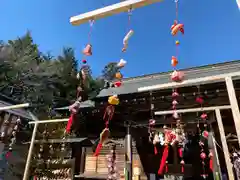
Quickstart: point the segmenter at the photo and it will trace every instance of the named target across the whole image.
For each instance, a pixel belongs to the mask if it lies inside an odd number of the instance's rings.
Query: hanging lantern
[[[178,62],[177,58],[174,56],[172,56],[171,63],[172,66],[175,67],[177,66]]]
[[[91,44],[87,44],[83,51],[83,54],[87,56],[91,56],[92,54],[92,45]]]

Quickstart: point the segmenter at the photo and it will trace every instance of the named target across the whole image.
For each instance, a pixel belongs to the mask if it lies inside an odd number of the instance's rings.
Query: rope
[[[131,7],[128,11],[128,31],[131,30],[131,19],[132,13],[132,9]]]
[[[90,26],[90,29],[88,35],[88,42],[90,45],[92,32],[93,26],[95,21],[94,20],[90,20],[89,22]]]
[[[110,105],[106,107],[104,114],[103,119],[105,122],[105,127],[108,128],[109,122],[111,120],[112,120],[115,110],[115,107],[112,105]]]
[[[175,0],[176,10],[176,20],[178,23],[178,0]],[[176,58],[178,58],[179,50],[179,49],[178,45],[174,45],[176,46]]]

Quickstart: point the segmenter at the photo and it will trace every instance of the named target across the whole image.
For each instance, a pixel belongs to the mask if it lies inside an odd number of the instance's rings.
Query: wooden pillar
[[[128,124],[127,127],[127,133],[125,139],[125,180],[132,180],[132,153],[132,137],[130,131],[130,124]]]
[[[221,170],[220,165],[219,158],[216,145],[215,141],[214,134],[213,132],[209,132],[209,136],[208,143],[209,148],[212,149],[213,153],[213,170],[214,180],[218,180],[219,178],[220,175],[221,177]]]
[[[81,154],[80,167],[80,174],[83,174],[85,170],[85,166],[86,152],[86,147],[82,147]]]
[[[228,173],[229,180],[234,180],[234,176],[233,172],[232,165],[230,158],[228,147],[226,139],[223,125],[222,120],[221,114],[219,109],[215,109],[216,117],[219,129],[221,139],[223,151],[225,159],[227,169]]]
[[[232,79],[231,77],[226,77],[225,80],[228,93],[230,103],[233,116],[233,118],[235,125],[236,130],[238,138],[239,145],[240,147],[240,113],[238,103],[236,96],[236,95]]]

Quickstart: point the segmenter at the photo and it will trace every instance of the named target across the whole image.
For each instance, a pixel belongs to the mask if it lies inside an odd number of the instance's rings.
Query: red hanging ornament
[[[87,44],[83,51],[83,54],[86,56],[91,56],[92,54],[92,45],[91,44]]]
[[[149,126],[154,126],[156,122],[154,119],[150,119],[149,122]]]
[[[203,151],[200,155],[201,159],[204,160],[206,159],[206,155]]]
[[[84,58],[82,61],[83,64],[86,64],[87,62]]]
[[[213,172],[213,154],[212,150],[210,150],[209,157],[210,158],[209,163],[209,167],[212,172]]]
[[[178,97],[179,97],[178,91],[177,93],[175,90],[172,94],[172,98],[174,98],[174,99]]]
[[[172,103],[173,106],[175,106],[179,103],[175,100],[173,100]]]
[[[209,131],[204,130],[202,134],[202,135],[204,138],[208,138],[209,133],[207,132]]]
[[[171,80],[177,82],[181,82],[183,80],[184,76],[183,72],[179,71],[177,71],[175,70],[171,75]]]
[[[204,103],[204,99],[200,96],[198,97],[197,97],[195,101],[199,104],[201,104],[201,105]]]
[[[114,83],[115,87],[120,87],[122,84],[122,82],[120,81],[118,81]]]
[[[185,163],[183,159],[180,163],[181,165],[181,172],[184,173],[184,165]]]
[[[11,156],[11,152],[9,150],[6,154],[6,158],[9,158]]]
[[[200,114],[202,115],[200,116],[202,120],[206,120],[208,116],[207,115],[206,113],[202,113],[204,114]]]

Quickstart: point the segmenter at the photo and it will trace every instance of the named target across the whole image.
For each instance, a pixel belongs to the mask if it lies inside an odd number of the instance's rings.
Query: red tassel
[[[154,154],[157,155],[158,153],[158,151],[156,145],[154,145]]]
[[[11,156],[11,152],[10,151],[6,153],[6,158],[9,158]]]
[[[210,157],[209,166],[210,169],[213,173],[213,159],[214,158]]]
[[[168,157],[168,151],[169,153],[168,145],[165,145],[162,157],[160,164],[160,166],[158,172],[159,175],[162,175],[166,164],[166,161]]]
[[[94,156],[98,156],[102,148],[102,143],[98,143],[98,145],[95,151]]]
[[[165,172],[168,173],[168,165],[166,161]]]
[[[181,168],[181,172],[184,173],[184,165],[182,165]]]
[[[66,132],[69,133],[70,133],[73,121],[73,115],[72,113],[68,121],[66,128]]]
[[[178,151],[180,159],[181,158],[183,157],[182,148],[179,148]]]

